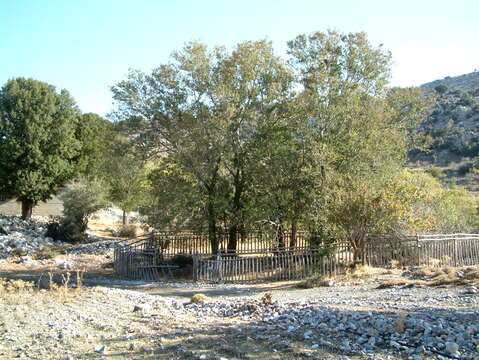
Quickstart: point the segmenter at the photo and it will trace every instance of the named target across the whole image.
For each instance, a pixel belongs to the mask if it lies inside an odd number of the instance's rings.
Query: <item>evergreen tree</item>
[[[16,78],[8,81],[0,91],[0,192],[17,198],[22,204],[22,219],[30,219],[33,207],[40,201],[44,201],[48,199],[63,185],[75,175],[76,167],[76,157],[80,148],[80,143],[75,137],[75,133],[79,111],[74,101],[66,90],[57,93],[54,87],[46,83],[27,78]]]

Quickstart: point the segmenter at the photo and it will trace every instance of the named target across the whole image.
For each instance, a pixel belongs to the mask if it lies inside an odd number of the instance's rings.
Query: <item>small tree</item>
[[[7,82],[0,91],[0,192],[16,197],[22,204],[22,218],[27,220],[31,217],[33,207],[40,201],[44,201],[50,198],[57,190],[74,176],[76,169],[76,157],[81,146],[75,137],[75,132],[79,111],[66,89],[57,94],[54,87],[45,83],[31,79],[17,78]]]
[[[104,186],[98,181],[89,181],[85,179],[82,179],[70,185],[60,196],[64,205],[64,215],[60,227],[60,236],[64,240],[70,242],[82,242],[85,238],[85,232],[88,226],[89,216],[95,212],[107,206],[106,195],[104,191]]]
[[[105,180],[109,186],[109,199],[123,210],[123,225],[128,225],[128,212],[135,210],[142,203],[147,185],[145,162],[140,153],[135,149],[133,144],[126,138],[117,137],[115,142],[109,150],[110,154],[107,156],[108,162],[105,166],[106,173]]]

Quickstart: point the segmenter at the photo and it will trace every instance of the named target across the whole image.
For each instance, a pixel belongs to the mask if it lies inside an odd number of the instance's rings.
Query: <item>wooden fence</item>
[[[160,249],[162,254],[167,257],[178,254],[201,255],[206,255],[208,256],[212,254],[211,242],[209,241],[208,234],[191,232],[187,231],[183,232],[170,232],[163,231],[154,233],[145,241],[146,247]],[[239,254],[265,252],[275,251],[279,248],[287,249],[292,248],[309,246],[308,238],[306,233],[298,231],[293,239],[290,232],[286,232],[280,233],[264,231],[256,231],[242,235],[238,233],[236,236],[236,249],[235,253]],[[226,253],[229,239],[229,235],[226,231],[217,233],[220,252]]]
[[[376,267],[424,265],[433,266],[466,266],[479,264],[479,234],[441,234],[412,236],[372,235],[359,247],[354,247],[346,240],[323,246],[308,246],[304,233],[298,236],[297,246],[278,247],[273,236],[251,236],[242,242],[238,241],[238,248],[235,254],[220,253],[216,255],[211,254],[205,244],[208,238],[203,235],[188,236],[186,233],[173,236],[163,233],[156,237],[129,243],[115,250],[115,269],[120,276],[134,279],[157,280],[163,277],[174,277],[176,267],[171,261],[176,255],[191,256],[192,260],[191,277],[196,281],[218,282],[216,281],[239,282],[284,280],[302,279],[317,274],[332,276],[343,273],[354,264],[361,263]],[[226,249],[225,241],[221,248]],[[171,241],[165,246],[166,239]]]

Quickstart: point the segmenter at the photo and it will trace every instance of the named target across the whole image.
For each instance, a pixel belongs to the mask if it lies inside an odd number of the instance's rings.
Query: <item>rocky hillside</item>
[[[467,187],[474,191],[479,191],[479,71],[468,74],[434,81],[420,86],[433,95],[435,99],[431,114],[421,126],[421,132],[428,147],[428,151],[416,151],[410,154],[411,165],[428,169],[434,175],[449,183],[453,182]]]
[[[439,79],[422,85],[420,87],[427,90],[432,91],[438,86],[442,85],[455,90],[470,90],[479,88],[479,71],[474,71],[474,72],[453,77],[447,76],[443,79]]]

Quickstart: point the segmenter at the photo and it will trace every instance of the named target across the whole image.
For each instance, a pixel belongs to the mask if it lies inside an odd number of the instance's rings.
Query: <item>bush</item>
[[[60,217],[56,217],[52,219],[47,223],[46,228],[45,236],[49,237],[56,241],[63,239],[60,235]]]
[[[52,231],[56,231],[61,240],[73,243],[84,242],[86,238],[85,233],[88,226],[89,216],[95,212],[107,206],[106,199],[102,184],[97,181],[90,181],[82,179],[76,183],[70,185],[59,197],[63,200],[64,210],[64,217],[59,226],[56,230],[54,225],[51,226]]]
[[[191,255],[181,254],[177,254],[171,260],[174,265],[177,265],[181,267],[185,267],[193,264],[193,259]]]
[[[126,224],[128,225],[122,225],[118,231],[117,233],[119,237],[133,238],[138,236],[138,228],[136,225],[130,224]]]
[[[447,85],[441,84],[439,85],[438,85],[433,89],[439,94],[443,94],[449,90],[447,89],[449,89]]]
[[[469,173],[473,167],[473,163],[467,162],[469,163],[464,164],[459,167],[457,171],[458,175],[464,176],[465,175]]]
[[[431,166],[428,170],[429,174],[435,178],[438,179],[444,176],[444,175],[442,171],[439,167],[433,166]]]

